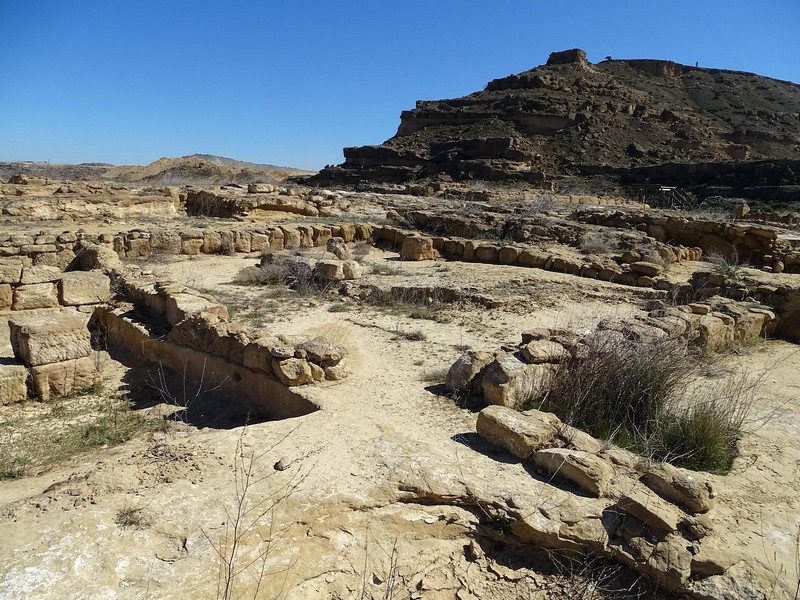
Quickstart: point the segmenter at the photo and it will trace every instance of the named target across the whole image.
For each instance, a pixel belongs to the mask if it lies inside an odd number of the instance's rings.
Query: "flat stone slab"
[[[89,331],[87,327],[87,315],[69,311],[41,314],[12,316],[9,320],[10,336],[15,356],[28,365],[37,366],[81,358],[89,356],[92,350]]]

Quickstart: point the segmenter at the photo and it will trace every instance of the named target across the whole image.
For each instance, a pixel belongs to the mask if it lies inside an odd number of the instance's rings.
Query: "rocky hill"
[[[595,65],[587,61],[585,52],[577,49],[551,54],[546,65],[489,82],[485,89],[462,98],[419,102],[413,110],[403,112],[397,134],[382,145],[344,148],[345,163],[324,169],[315,180],[319,182],[357,183],[362,181],[403,182],[422,178],[512,180],[540,183],[564,175],[611,174],[641,181],[657,178],[679,180],[694,169],[678,169],[680,177],[645,170],[656,165],[682,165],[800,161],[800,85],[743,72],[688,66],[661,60],[605,60]],[[781,163],[789,172],[779,184],[792,184],[800,163]]]
[[[205,154],[195,154],[178,158],[163,157],[147,165],[116,166],[106,163],[61,164],[25,161],[0,163],[0,180],[4,182],[20,177],[26,180],[59,181],[97,181],[102,179],[125,184],[174,185],[188,185],[197,184],[216,185],[230,183],[246,184],[255,182],[274,183],[282,181],[288,177],[309,174],[307,171],[265,164],[260,164]]]
[[[248,183],[257,182],[276,183],[291,175],[302,175],[304,171],[290,168],[239,161],[233,159],[203,154],[196,154],[178,158],[162,158],[145,166],[120,166],[111,168],[103,174],[103,178],[121,182],[134,183],[145,183],[157,185]]]

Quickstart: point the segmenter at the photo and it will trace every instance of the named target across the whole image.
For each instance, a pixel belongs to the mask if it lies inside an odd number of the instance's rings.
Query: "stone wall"
[[[229,320],[228,309],[209,296],[172,282],[128,275],[120,280],[121,293],[129,301],[100,311],[99,320],[105,329],[109,345],[124,347],[144,360],[162,365],[209,389],[219,387],[226,392],[244,400],[261,416],[269,418],[285,418],[303,415],[321,408],[308,389],[315,385],[342,379],[349,374],[345,349],[324,337],[306,338],[268,335],[261,331],[254,331]]]
[[[551,376],[555,374],[560,364],[570,358],[579,359],[588,349],[585,336],[566,330],[537,329],[522,334],[522,343],[515,347],[508,347],[499,352],[468,352],[458,359],[448,373],[445,384],[450,391],[482,396],[486,403],[518,408],[531,397],[537,397],[547,391]],[[738,302],[722,297],[715,297],[706,301],[683,306],[658,309],[650,312],[647,316],[631,320],[604,322],[597,328],[606,335],[638,340],[679,339],[687,342],[687,347],[706,352],[718,352],[734,344],[745,343],[775,332],[780,326],[780,320],[773,311],[756,302]]]
[[[728,258],[737,258],[763,267],[771,272],[781,272],[800,273],[800,240],[794,241],[779,238],[779,232],[771,227],[740,222],[736,223],[723,223],[682,216],[661,216],[644,213],[619,211],[609,212],[588,211],[578,213],[577,218],[583,222],[611,227],[645,230],[648,235],[661,242],[699,247],[706,253],[717,253]]]
[[[33,266],[30,256],[18,255],[0,258],[0,318],[8,322],[10,342],[14,358],[0,359],[0,403],[6,404],[23,401],[30,395],[46,400],[52,395],[64,395],[92,385],[96,382],[97,372],[88,326],[91,315],[97,306],[110,298],[110,279],[100,271],[62,273],[57,267],[44,265]]]

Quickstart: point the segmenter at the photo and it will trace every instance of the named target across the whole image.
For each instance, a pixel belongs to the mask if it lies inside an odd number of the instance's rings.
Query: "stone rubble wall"
[[[107,333],[109,344],[124,347],[147,361],[160,364],[187,377],[209,389],[219,386],[245,400],[263,417],[282,418],[298,416],[320,409],[319,405],[306,390],[313,385],[344,379],[349,373],[345,349],[324,337],[306,338],[291,336],[274,336],[250,329],[229,320],[227,308],[212,297],[172,282],[128,275],[120,279],[121,294],[130,302],[101,311],[99,318]]]
[[[430,260],[437,256],[461,261],[530,267],[633,286],[669,290],[673,287],[666,278],[660,277],[664,270],[664,266],[630,257],[633,262],[620,264],[611,259],[592,257],[573,258],[551,254],[533,246],[517,243],[508,244],[439,236],[423,236],[418,233],[390,226],[376,226],[373,231],[373,239],[376,244],[390,247],[401,252],[401,258],[409,260]],[[699,259],[702,253],[700,248],[672,247],[672,255],[667,258],[667,262],[694,261]]]
[[[482,396],[487,404],[518,408],[532,397],[539,397],[547,390],[551,379],[558,371],[560,364],[569,358],[578,359],[588,351],[585,336],[566,330],[539,329],[522,333],[522,344],[506,347],[497,352],[468,352],[461,356],[449,370],[445,383],[448,389],[459,394],[467,393]],[[734,344],[745,343],[774,333],[780,326],[780,320],[773,311],[755,302],[737,302],[721,296],[685,306],[657,309],[640,318],[602,323],[598,329],[624,338],[641,340],[676,339],[684,340],[689,347],[708,352],[718,352]]]
[[[644,213],[619,211],[609,212],[587,211],[576,214],[578,220],[586,223],[618,228],[641,229],[658,241],[699,247],[706,253],[717,253],[730,258],[734,257],[762,266],[769,272],[800,273],[800,240],[794,241],[779,238],[779,231],[768,226],[749,224],[745,222],[723,223],[682,216],[661,216]]]

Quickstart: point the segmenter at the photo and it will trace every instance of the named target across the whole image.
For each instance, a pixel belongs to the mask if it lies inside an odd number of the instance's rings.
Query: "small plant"
[[[684,344],[672,340],[634,341],[607,334],[598,334],[589,340],[589,356],[565,361],[552,379],[551,389],[537,406],[556,413],[565,421],[594,435],[632,449],[654,459],[668,461],[692,469],[723,473],[729,471],[737,452],[736,443],[756,397],[759,378],[731,374],[715,384],[699,384]]]
[[[427,335],[423,331],[419,330],[413,331],[407,331],[398,329],[394,332],[396,337],[411,341],[423,341],[427,339]]]
[[[399,268],[386,262],[381,262],[377,263],[370,264],[371,274],[387,276],[398,275],[402,273],[402,270]]]
[[[333,313],[350,312],[351,308],[350,304],[346,302],[338,302],[333,304],[328,307],[327,311]]]
[[[740,270],[747,265],[746,262],[739,260],[738,254],[734,251],[733,255],[728,255],[718,252],[710,252],[706,257],[708,261],[713,265],[713,269],[716,274],[721,275],[727,279],[733,281],[739,281],[742,275]]]
[[[590,231],[583,234],[580,243],[580,248],[584,253],[601,255],[615,252],[618,248],[617,242],[613,239],[613,235],[607,232],[596,232]]]
[[[143,529],[149,526],[149,522],[142,508],[137,508],[128,506],[119,510],[115,518],[115,523],[122,528],[128,528]]]

